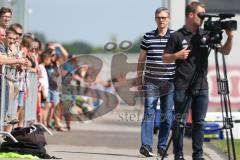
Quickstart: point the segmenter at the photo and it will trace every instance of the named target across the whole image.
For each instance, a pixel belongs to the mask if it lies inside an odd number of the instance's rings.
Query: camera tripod
[[[233,156],[233,160],[236,160],[236,155],[234,141],[232,129],[233,127],[233,122],[232,117],[230,100],[229,93],[228,81],[226,64],[224,55],[222,53],[222,72],[224,73],[220,73],[219,57],[218,56],[219,48],[219,44],[212,44],[210,46],[208,54],[210,53],[212,49],[214,49],[215,59],[216,71],[217,81],[218,93],[220,96],[221,105],[222,119],[223,125],[222,127],[217,129],[211,130],[209,131],[225,130],[226,136],[227,147],[228,155],[228,160],[232,160],[231,152],[232,150]],[[184,103],[182,104],[184,109],[183,110],[180,114],[185,116],[181,116],[181,118],[176,118],[175,122],[177,126],[175,127],[177,127],[176,131],[178,131],[183,130],[183,134],[186,127],[187,127],[185,122],[186,116],[188,112],[191,104],[191,88],[194,87],[194,84],[200,74],[197,70],[194,74],[190,84],[187,90],[186,94],[184,98]],[[173,134],[172,134],[169,140],[164,153],[161,159],[162,160],[164,160],[166,154],[168,150],[173,139]],[[174,133],[177,134],[179,133]]]
[[[212,49],[213,48],[215,53],[216,73],[217,79],[218,93],[220,96],[221,106],[222,116],[223,126],[218,130],[225,130],[226,136],[227,147],[228,155],[228,160],[231,160],[231,152],[232,150],[233,156],[233,160],[236,160],[236,155],[234,142],[233,131],[232,133],[233,124],[231,106],[230,100],[229,91],[228,81],[226,64],[225,59],[225,57],[222,53],[222,73],[221,75],[218,54],[219,49],[219,45],[213,45]],[[229,136],[230,133],[230,138]],[[230,148],[231,145],[231,149]]]

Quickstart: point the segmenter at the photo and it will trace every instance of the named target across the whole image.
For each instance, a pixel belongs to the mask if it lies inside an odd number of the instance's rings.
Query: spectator
[[[17,36],[16,32],[13,30],[7,29],[6,34],[5,44],[7,51],[7,55],[10,57],[14,57],[19,58],[21,57],[16,57],[16,55],[19,50],[19,49],[16,44],[16,40]]]
[[[64,131],[64,129],[62,127],[61,121],[60,120],[60,116],[61,110],[59,106],[60,98],[59,92],[58,89],[59,85],[58,80],[60,77],[60,73],[59,68],[60,70],[59,64],[58,57],[57,57],[55,48],[54,47],[52,48],[47,48],[49,49],[53,49],[53,51],[51,54],[51,64],[47,66],[46,65],[47,74],[48,72],[49,84],[49,91],[47,100],[48,104],[48,109],[47,126],[51,128],[55,128],[58,131]],[[54,121],[54,126],[50,125],[52,124],[52,117]]]
[[[5,46],[6,32],[6,31],[3,26],[0,25],[0,52],[1,54],[6,55],[7,51],[6,47]]]
[[[13,23],[15,24],[11,24],[9,27],[9,31],[10,30],[16,31],[15,32],[17,36],[16,37],[16,44],[19,48],[22,40],[23,30],[23,29],[22,25],[18,23]]]
[[[31,45],[33,41],[30,37],[26,36],[23,36],[23,38],[21,42],[20,49],[16,56],[18,58],[23,58],[23,57],[27,59],[27,63],[26,67],[20,66],[19,67],[19,73],[21,77],[27,77],[26,76],[26,69],[28,68],[35,67],[34,64],[35,66],[34,62],[29,59],[28,57],[29,53],[30,55]],[[18,121],[19,119],[18,127],[23,127],[24,111],[24,96],[29,96],[28,93],[26,81],[26,79],[24,78],[19,81],[19,88],[18,103],[18,107],[17,111]]]
[[[11,24],[10,23],[12,16],[12,10],[10,8],[2,7],[0,10],[0,25],[3,26],[3,27],[6,31],[7,27]]]
[[[41,106],[41,108],[38,108],[38,112],[37,110],[38,116],[37,114],[38,120],[39,122],[47,126],[47,114],[48,116],[47,109],[47,99],[49,91],[49,88],[48,75],[45,67],[51,64],[51,53],[54,51],[51,49],[50,49],[43,51],[43,52],[40,57],[41,61],[41,62],[39,65],[40,74],[39,77],[39,81],[38,94],[40,98]]]
[[[27,59],[23,58],[19,58],[17,59],[13,57],[7,57],[7,49],[5,45],[6,33],[5,29],[0,25],[0,65],[7,64],[7,65],[11,65],[20,64],[26,66],[28,65],[28,63]]]
[[[36,44],[36,55],[39,56],[41,55],[43,50],[43,45],[41,41],[37,38],[35,38],[34,41]],[[39,58],[40,58],[41,57],[39,57]],[[39,62],[40,62],[40,61],[39,60]]]

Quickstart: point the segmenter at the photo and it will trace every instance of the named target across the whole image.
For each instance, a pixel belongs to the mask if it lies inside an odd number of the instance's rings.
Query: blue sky
[[[156,8],[161,6],[161,0],[28,0],[28,7],[32,9],[32,13],[29,17],[28,22],[28,27],[30,31],[38,31],[44,33],[48,40],[63,42],[84,41],[99,46],[103,45],[110,40],[113,35],[116,36],[118,41],[127,40],[133,41],[146,32],[156,28],[156,25],[154,19],[154,12]]]

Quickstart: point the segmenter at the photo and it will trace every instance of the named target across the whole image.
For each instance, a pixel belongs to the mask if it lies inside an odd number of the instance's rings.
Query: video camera
[[[212,43],[217,44],[221,42],[222,38],[222,30],[227,30],[232,31],[237,30],[237,21],[235,20],[225,20],[223,19],[235,17],[235,14],[229,13],[212,14],[204,13],[199,13],[198,15],[201,19],[208,18],[204,23],[204,30],[209,32],[208,40],[207,38],[208,43]],[[214,21],[212,20],[213,16],[215,18],[219,18],[218,20]]]

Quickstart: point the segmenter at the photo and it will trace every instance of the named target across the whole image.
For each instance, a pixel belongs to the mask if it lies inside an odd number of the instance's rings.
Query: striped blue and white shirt
[[[170,81],[174,79],[175,71],[175,63],[163,63],[162,56],[168,40],[170,38],[170,34],[174,32],[173,30],[168,29],[167,33],[163,36],[159,35],[158,29],[154,30],[146,33],[143,37],[140,48],[148,52],[147,53],[145,64],[144,75],[144,79],[153,80],[165,80]]]

